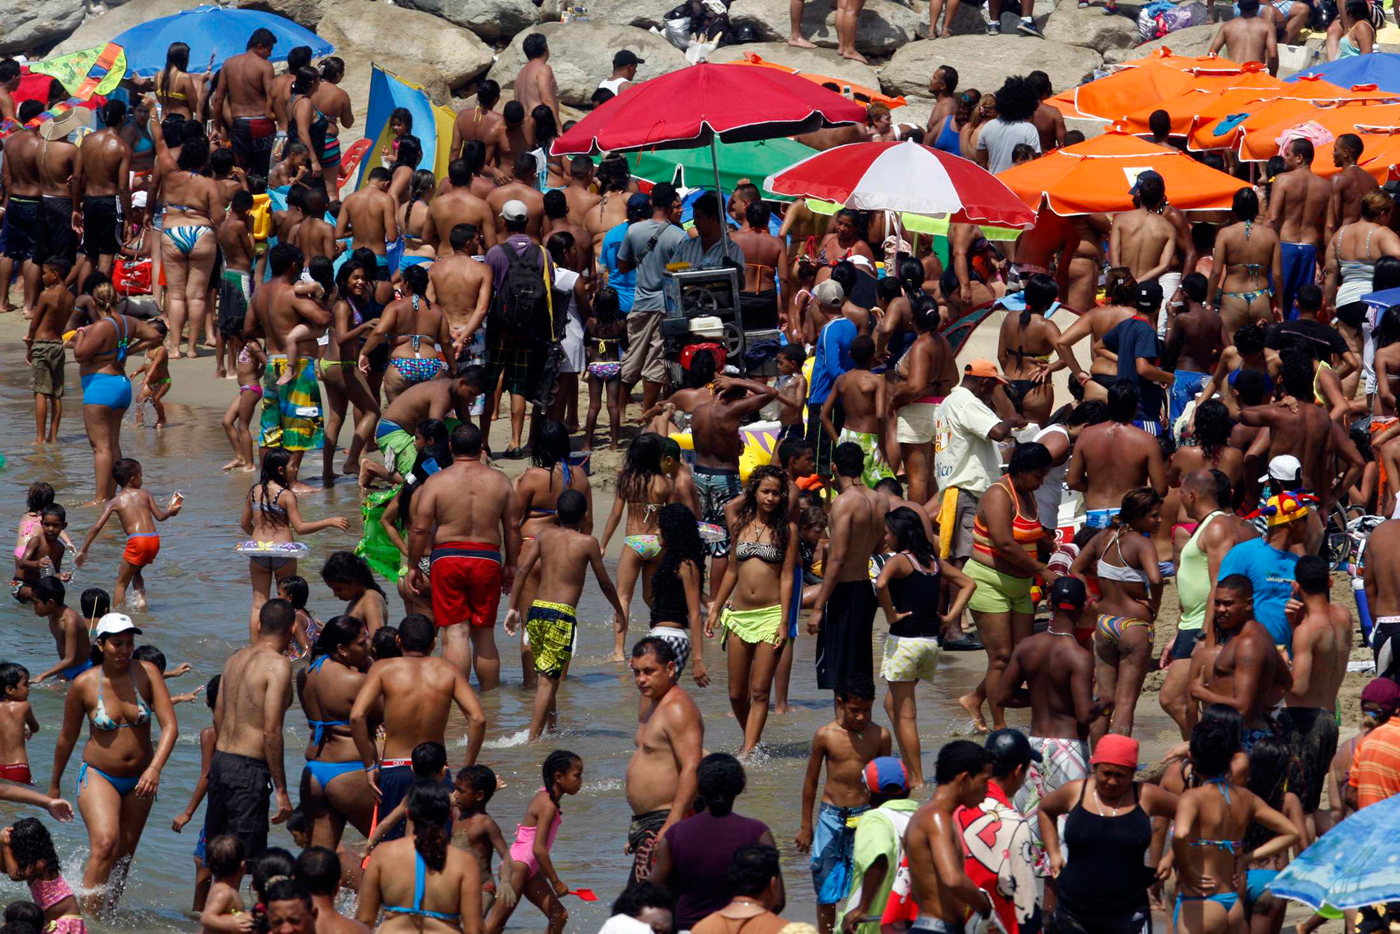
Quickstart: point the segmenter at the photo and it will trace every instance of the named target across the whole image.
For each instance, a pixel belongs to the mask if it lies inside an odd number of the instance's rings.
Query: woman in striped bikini
[[[1104,702],[1103,714],[1090,730],[1094,742],[1108,730],[1131,736],[1136,701],[1153,659],[1153,624],[1161,598],[1162,580],[1153,536],[1160,526],[1162,500],[1153,489],[1145,487],[1127,492],[1113,526],[1098,533],[1081,551],[1070,571],[1081,576],[1096,572],[1101,588],[1095,637],[1096,679],[1099,696]]]
[[[969,712],[979,733],[988,730],[980,709],[983,703],[996,696],[1000,679],[1016,643],[1032,634],[1034,607],[1030,589],[1037,576],[1049,582],[1060,575],[1048,569],[1038,558],[1039,546],[1046,533],[1038,519],[1034,496],[1052,465],[1048,449],[1039,442],[1017,445],[1005,475],[990,486],[979,502],[973,528],[973,553],[962,572],[978,584],[968,606],[988,656],[988,670],[983,680],[973,691],[959,698],[959,703]],[[990,702],[994,730],[1005,728],[1003,708]]]
[[[198,342],[205,329],[204,323],[210,281],[218,247],[215,230],[225,213],[217,182],[201,174],[209,156],[208,143],[201,138],[186,140],[180,148],[176,171],[166,176],[163,185],[165,213],[161,239],[161,257],[167,283],[166,308],[169,326],[168,346],[170,359],[181,358],[180,346],[187,317],[189,321],[189,356],[195,356]],[[157,137],[158,148],[164,146],[163,138]]]

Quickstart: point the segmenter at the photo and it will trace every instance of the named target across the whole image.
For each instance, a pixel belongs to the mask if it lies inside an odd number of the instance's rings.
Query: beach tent
[[[423,156],[418,168],[431,170],[439,180],[446,176],[450,159],[450,148],[455,114],[453,110],[434,103],[425,89],[401,78],[374,63],[371,79],[370,95],[365,122],[365,135],[371,144],[360,163],[355,189],[363,187],[369,172],[382,164],[382,152],[390,137],[389,117],[396,108],[406,108],[413,116],[412,133],[422,142]]]

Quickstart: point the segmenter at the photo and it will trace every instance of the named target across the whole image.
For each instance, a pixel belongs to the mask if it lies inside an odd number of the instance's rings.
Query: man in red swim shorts
[[[512,485],[504,473],[481,462],[482,436],[478,427],[465,422],[454,429],[450,438],[454,463],[431,477],[413,499],[412,525],[408,544],[409,586],[416,594],[431,586],[434,621],[443,632],[443,658],[458,666],[468,677],[474,665],[480,691],[492,689],[499,685],[500,659],[493,632],[501,596],[511,592],[521,541],[519,530],[519,504]],[[422,568],[425,558],[430,564],[427,572]]]

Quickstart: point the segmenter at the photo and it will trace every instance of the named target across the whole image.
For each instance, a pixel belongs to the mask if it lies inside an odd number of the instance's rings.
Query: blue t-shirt
[[[817,338],[815,362],[813,366],[808,401],[810,407],[820,408],[825,402],[837,378],[853,366],[849,350],[858,333],[856,325],[843,315],[834,319],[822,328]]]
[[[1285,616],[1285,605],[1292,595],[1298,555],[1273,548],[1262,538],[1245,541],[1233,547],[1222,561],[1217,582],[1231,575],[1242,574],[1249,578],[1254,588],[1253,601],[1256,620],[1268,630],[1275,644],[1291,648],[1292,629]]]
[[[1140,358],[1146,358],[1155,365],[1161,357],[1161,346],[1155,328],[1149,323],[1137,317],[1132,317],[1116,325],[1105,334],[1103,342],[1106,348],[1117,355],[1118,379],[1131,379],[1136,384],[1139,394],[1137,421],[1161,422],[1164,397],[1162,385],[1138,375],[1136,361]]]
[[[636,269],[623,273],[618,270],[618,254],[627,232],[629,225],[625,222],[609,230],[605,235],[600,247],[599,260],[608,271],[608,285],[617,292],[621,312],[625,314],[631,311],[634,302],[636,278]]]

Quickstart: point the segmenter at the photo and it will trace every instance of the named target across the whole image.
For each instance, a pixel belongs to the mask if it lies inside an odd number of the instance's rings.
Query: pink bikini
[[[46,912],[53,906],[74,895],[73,891],[62,875],[53,879],[29,882],[32,899]],[[87,934],[84,920],[80,915],[69,914],[50,921],[46,929],[46,934]]]

